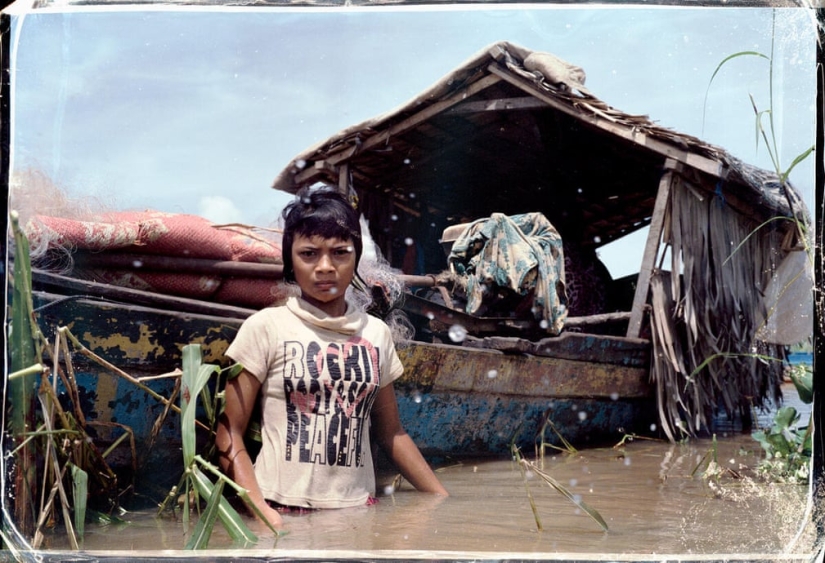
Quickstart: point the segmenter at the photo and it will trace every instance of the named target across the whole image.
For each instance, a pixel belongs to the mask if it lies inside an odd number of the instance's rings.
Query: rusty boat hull
[[[453,345],[407,341],[397,347],[406,372],[395,384],[402,424],[428,457],[500,456],[509,454],[511,444],[531,450],[537,442],[561,444],[560,436],[577,447],[620,440],[624,433],[648,433],[655,418],[654,392],[648,378],[650,345],[647,340],[570,333],[538,343],[526,354],[519,339],[493,338]],[[201,343],[204,363],[225,364],[224,353],[244,319],[174,311],[35,291],[34,298],[38,320],[45,334],[53,334],[57,327],[67,327],[90,351],[168,398],[174,389],[174,378],[155,378],[179,368],[182,348],[190,343]],[[149,436],[165,407],[128,380],[80,354],[73,359],[81,410],[94,420],[116,423],[96,428],[101,442],[112,442],[127,426],[134,434],[140,461],[166,468],[180,461],[179,417],[170,412],[154,437]]]

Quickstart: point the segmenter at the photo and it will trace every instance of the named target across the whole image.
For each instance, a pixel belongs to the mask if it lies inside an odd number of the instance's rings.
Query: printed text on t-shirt
[[[369,438],[366,434],[372,403],[378,390],[380,369],[379,350],[366,340],[356,337],[344,343],[328,343],[293,341],[285,342],[284,388],[286,397],[287,425],[285,452],[286,461],[351,467],[364,465],[363,440]]]

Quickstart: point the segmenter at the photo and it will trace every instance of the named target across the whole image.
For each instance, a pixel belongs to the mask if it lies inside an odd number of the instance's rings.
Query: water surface
[[[445,463],[437,472],[451,495],[446,499],[416,492],[406,482],[394,490],[390,487],[394,474],[379,475],[379,503],[372,507],[320,511],[284,517],[288,533],[276,541],[271,532],[249,519],[261,538],[256,546],[235,546],[220,526],[216,527],[209,549],[272,555],[308,550],[336,557],[345,552],[457,552],[496,557],[504,553],[539,554],[566,553],[589,554],[674,554],[752,553],[756,554],[811,553],[814,532],[806,524],[807,486],[766,483],[753,478],[753,470],[764,456],[757,442],[748,435],[732,430],[719,436],[715,445],[711,439],[695,439],[683,444],[637,439],[612,447],[588,449],[573,453],[548,452],[543,461],[544,470],[603,517],[609,528],[606,532],[585,513],[533,474],[524,480],[518,465],[511,459],[472,459]],[[182,549],[186,542],[182,523],[147,510],[127,514],[129,526],[90,526],[83,545],[85,551],[130,550],[150,552]],[[47,539],[50,549],[66,549],[65,537],[55,533]],[[706,462],[714,451],[721,471],[708,475]],[[538,524],[531,508],[528,490],[537,507]],[[542,464],[533,452],[524,452],[526,457]]]

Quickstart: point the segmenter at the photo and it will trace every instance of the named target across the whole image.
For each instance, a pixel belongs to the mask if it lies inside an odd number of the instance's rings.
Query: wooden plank
[[[87,296],[103,297],[109,299],[154,307],[163,307],[171,310],[232,318],[246,318],[256,310],[193,299],[166,295],[145,291],[88,281],[79,280],[68,277],[36,270],[32,272],[33,284],[36,288],[52,289],[57,293],[77,293]]]
[[[441,322],[446,326],[459,325],[465,328],[470,334],[494,333],[504,329],[527,329],[537,327],[538,323],[534,321],[497,317],[479,317],[457,310],[450,309],[440,304],[435,303],[413,294],[407,293],[404,297],[402,308],[407,313],[426,317]]]
[[[630,338],[638,338],[641,330],[644,309],[647,298],[651,277],[660,242],[666,208],[669,200],[674,174],[674,169],[679,166],[674,160],[668,159],[665,163],[665,171],[660,181],[659,186],[644,253],[631,312],[631,316],[626,334]]]
[[[649,365],[650,341],[641,339],[571,332],[564,332],[560,336],[544,338],[536,342],[517,337],[492,336],[464,342],[464,347],[499,351],[509,354],[523,354],[584,362],[613,364],[619,366],[645,368]]]
[[[390,128],[375,134],[356,146],[344,146],[338,151],[329,155],[324,161],[316,161],[315,165],[295,175],[293,179],[293,185],[299,185],[315,179],[322,174],[324,168],[334,169],[336,165],[362,152],[388,142],[392,137],[399,135],[415,127],[422,122],[450,108],[485,89],[499,82],[500,78],[494,75],[488,75],[444,100],[434,103],[423,110],[403,120]]]
[[[624,398],[644,399],[653,397],[646,366],[632,362],[628,365],[578,360],[558,357],[505,354],[498,351],[449,345],[409,342],[398,346],[398,353],[406,371],[396,382],[397,389],[410,386],[423,392],[432,391],[472,392],[502,396],[525,396],[539,398],[609,398],[617,392]]]
[[[89,349],[128,372],[140,366],[148,367],[156,375],[180,367],[180,354],[183,346],[193,343],[201,343],[205,362],[224,362],[223,354],[245,319],[241,317],[233,318],[200,313],[186,313],[171,307],[128,305],[83,297],[69,299],[64,295],[34,292],[33,300],[40,309],[38,319],[42,330],[50,336],[58,326],[67,326]]]
[[[348,195],[349,179],[349,165],[345,161],[338,169],[338,191],[346,197]]]
[[[517,87],[537,97],[555,109],[621,138],[677,161],[715,177],[724,178],[726,174],[726,168],[722,163],[690,152],[653,138],[629,126],[611,122],[603,118],[598,118],[580,111],[537,89],[534,85],[520,77],[514,75],[492,63],[488,68],[491,72]]]
[[[546,108],[547,103],[532,96],[523,96],[525,97],[507,98],[466,102],[460,104],[446,111],[445,114],[459,114],[478,113],[496,111],[501,111],[524,110]]]

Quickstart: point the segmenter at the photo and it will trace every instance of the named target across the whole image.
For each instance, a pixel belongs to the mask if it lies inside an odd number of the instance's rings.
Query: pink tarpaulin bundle
[[[27,223],[26,233],[34,253],[46,254],[49,250],[61,249],[78,258],[81,254],[96,253],[95,267],[83,267],[81,259],[70,274],[76,277],[130,288],[256,308],[270,305],[283,298],[283,289],[273,277],[231,276],[208,272],[187,272],[151,269],[148,259],[145,268],[141,260],[135,260],[131,268],[100,266],[105,256],[128,255],[159,256],[182,259],[201,259],[262,264],[282,264],[280,243],[257,234],[253,228],[241,226],[216,226],[204,218],[192,215],[147,211],[109,213],[91,220],[76,220],[57,217],[36,216]]]

